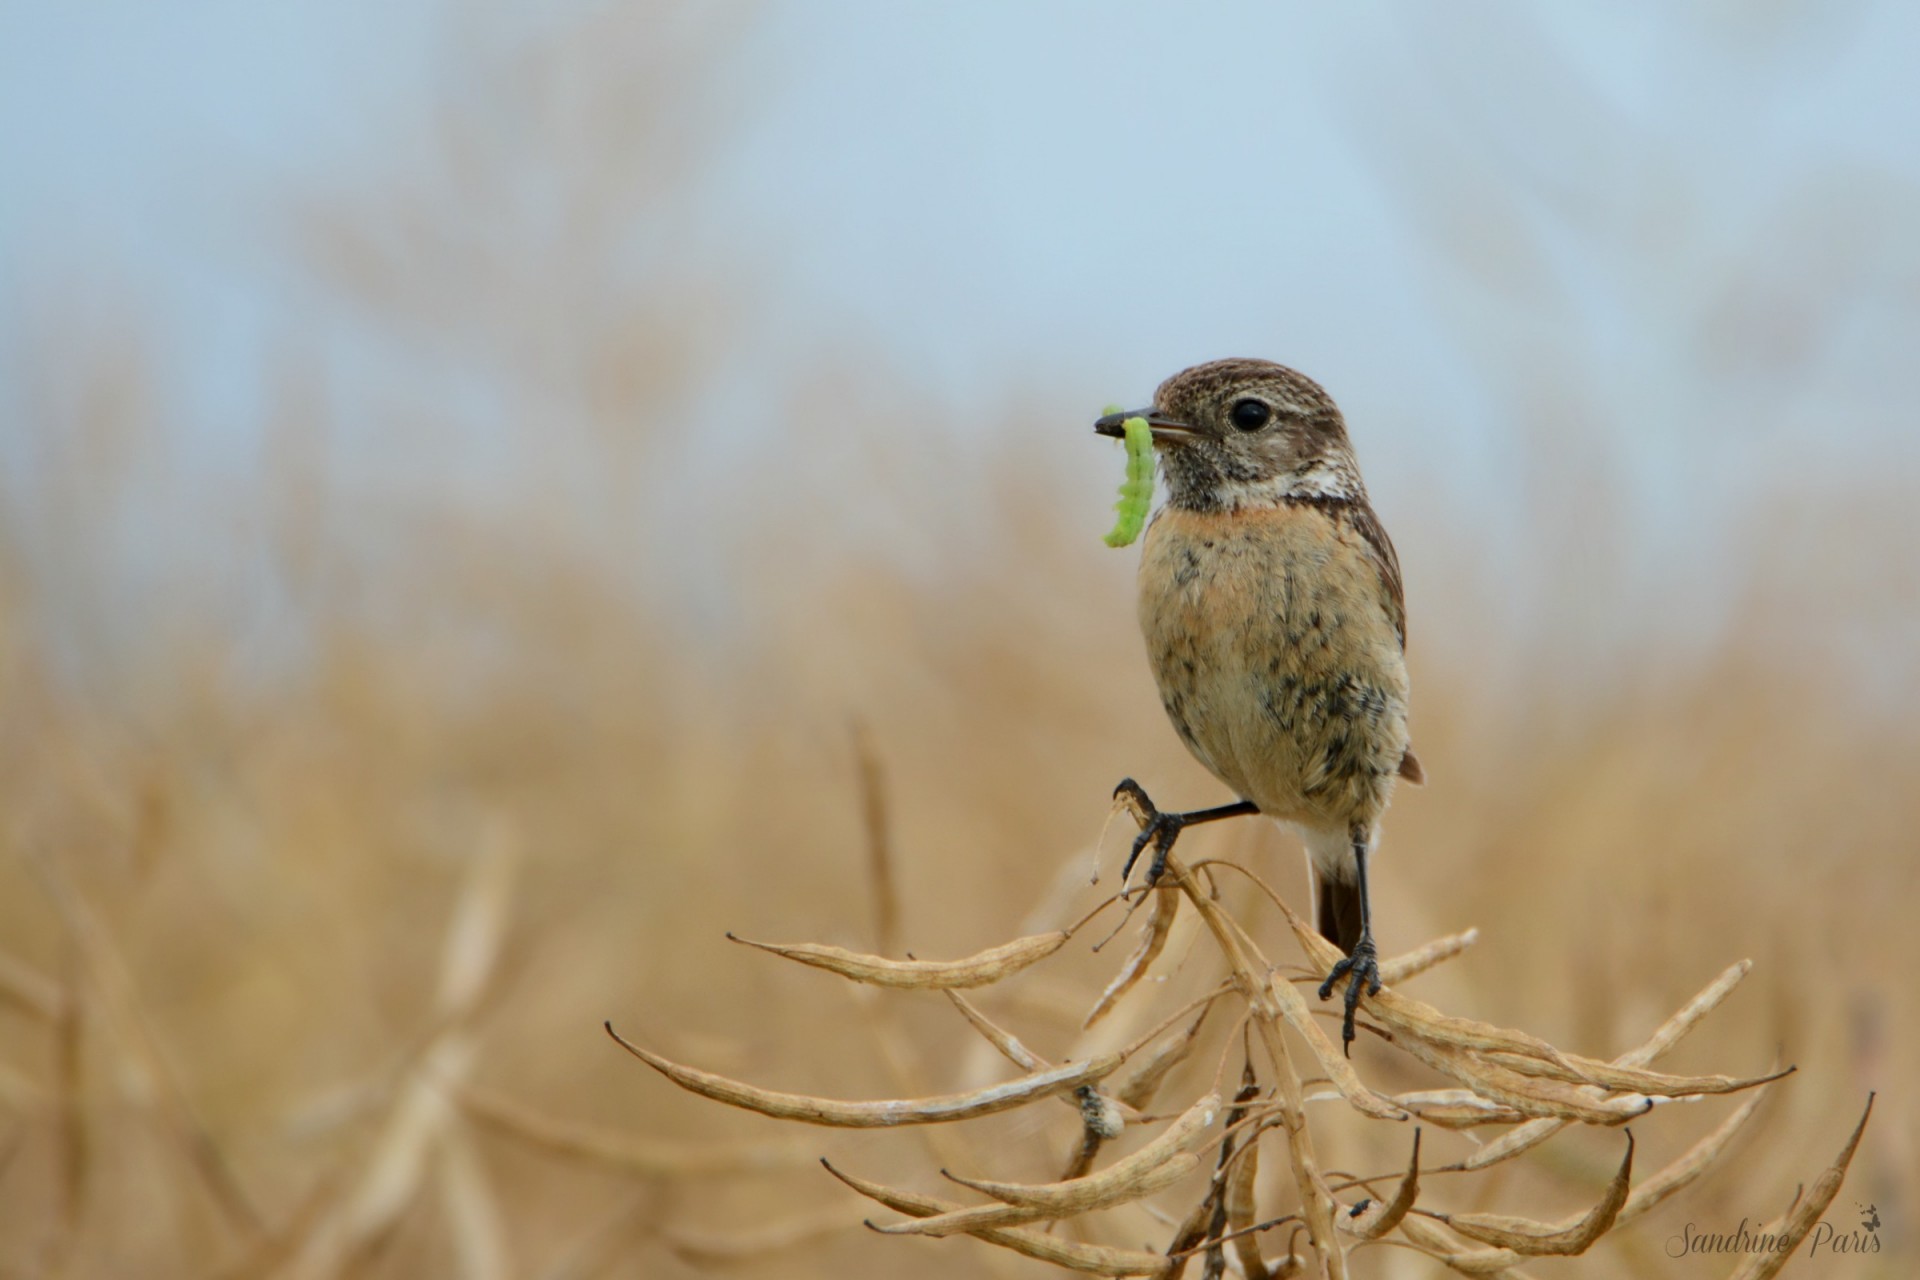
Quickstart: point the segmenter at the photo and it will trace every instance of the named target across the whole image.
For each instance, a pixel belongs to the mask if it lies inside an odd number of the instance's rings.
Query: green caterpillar
[[[1118,514],[1114,528],[1104,536],[1106,544],[1112,547],[1125,547],[1137,539],[1143,527],[1153,497],[1155,459],[1151,429],[1145,417],[1129,417],[1123,423],[1127,456],[1126,478],[1119,489],[1119,500],[1114,507]]]

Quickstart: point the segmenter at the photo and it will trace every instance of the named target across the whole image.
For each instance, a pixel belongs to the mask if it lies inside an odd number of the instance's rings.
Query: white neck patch
[[[1227,480],[1220,483],[1214,492],[1227,509],[1276,506],[1288,500],[1311,499],[1352,500],[1364,497],[1364,489],[1355,471],[1349,466],[1335,460],[1320,460],[1303,470],[1254,481]]]

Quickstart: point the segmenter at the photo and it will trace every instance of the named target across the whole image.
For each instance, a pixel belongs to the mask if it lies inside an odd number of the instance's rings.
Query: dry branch
[[[1567,1052],[1529,1033],[1441,1011],[1394,988],[1475,943],[1474,929],[1446,936],[1387,961],[1380,991],[1360,996],[1363,1024],[1407,1057],[1449,1078],[1451,1086],[1382,1093],[1322,1028],[1306,995],[1264,954],[1248,920],[1226,909],[1211,882],[1218,868],[1232,868],[1254,883],[1279,912],[1313,975],[1341,958],[1268,884],[1235,863],[1214,859],[1189,866],[1169,852],[1133,949],[1093,1003],[1085,1028],[1139,1003],[1181,911],[1189,909],[1217,953],[1217,987],[1118,1050],[1081,1045],[1081,1061],[1060,1066],[959,992],[1000,982],[1058,955],[1081,925],[1036,933],[955,961],[898,960],[815,944],[748,944],[871,986],[941,991],[981,1037],[1024,1074],[967,1091],[887,1101],[845,1100],[774,1091],[674,1063],[607,1030],[624,1048],[685,1090],[776,1118],[855,1129],[956,1122],[1058,1099],[1081,1113],[1077,1139],[1059,1181],[1032,1184],[988,1175],[946,1175],[992,1201],[968,1206],[830,1171],[855,1190],[908,1216],[906,1221],[869,1227],[888,1235],[966,1236],[1091,1274],[1179,1277],[1195,1258],[1205,1280],[1234,1269],[1247,1277],[1348,1276],[1350,1251],[1363,1245],[1414,1250],[1462,1275],[1515,1275],[1530,1256],[1575,1256],[1700,1179],[1721,1162],[1771,1086],[1792,1068],[1756,1075],[1667,1073],[1651,1065],[1715,1009],[1751,968],[1747,961],[1731,966],[1634,1048],[1607,1061]],[[1573,1124],[1610,1128],[1647,1115],[1657,1101],[1748,1092],[1742,1105],[1665,1167],[1633,1185],[1634,1136],[1596,1201],[1584,1212],[1556,1222],[1483,1209],[1474,1197],[1455,1208],[1463,1177],[1511,1162]],[[1360,1120],[1420,1121],[1456,1131],[1511,1126],[1462,1160],[1422,1170],[1419,1128],[1406,1167],[1377,1178],[1330,1180],[1317,1157],[1306,1103],[1338,1099]],[[1193,1091],[1164,1130],[1132,1151],[1101,1164],[1106,1144],[1131,1125],[1201,1047],[1209,1009],[1223,997],[1240,1006],[1224,1045],[1257,1044],[1230,1110],[1221,1103],[1224,1052],[1211,1089]],[[537,1144],[583,1156],[603,1154],[586,1136],[501,1106],[496,1098],[475,1113]],[[1163,1222],[1173,1230],[1163,1254],[1132,1249],[1137,1231],[1114,1243],[1094,1243],[1096,1213],[1108,1209],[1135,1223]],[[1804,1233],[1838,1187],[1859,1130],[1839,1161],[1783,1219],[1780,1231]],[[1270,1140],[1286,1166],[1282,1185],[1260,1194],[1261,1145]],[[1303,1045],[1329,1087],[1309,1095],[1295,1057]],[[1291,1227],[1286,1254],[1268,1261],[1259,1245],[1262,1231]],[[758,1254],[748,1233],[708,1252],[712,1258]],[[764,1228],[769,1241],[797,1240],[825,1223],[810,1217],[791,1230]],[[1066,1220],[1082,1239],[1066,1239],[1028,1225]],[[1169,1208],[1164,1199],[1189,1181],[1205,1189]],[[1219,1144],[1211,1177],[1199,1178],[1203,1150]],[[1392,1193],[1342,1198],[1391,1179]],[[1124,792],[1118,802],[1140,822],[1148,815]],[[1263,1198],[1284,1211],[1261,1220]],[[1131,1056],[1130,1072],[1100,1087]]]

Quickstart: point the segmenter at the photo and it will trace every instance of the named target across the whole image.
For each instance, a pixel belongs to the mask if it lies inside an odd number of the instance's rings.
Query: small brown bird
[[[1361,987],[1378,992],[1379,974],[1368,901],[1368,862],[1395,779],[1425,780],[1409,743],[1403,590],[1397,554],[1370,506],[1339,409],[1319,384],[1289,368],[1259,359],[1227,359],[1189,368],[1162,383],[1150,408],[1098,418],[1096,431],[1119,437],[1126,417],[1147,419],[1170,494],[1146,532],[1139,574],[1139,618],[1165,711],[1192,754],[1241,799],[1234,804],[1183,813],[1160,812],[1130,778],[1119,785],[1149,816],[1127,865],[1152,843],[1149,883],[1158,877],[1179,830],[1196,823],[1258,812],[1299,829],[1313,870],[1318,928],[1347,953],[1319,989],[1322,1000],[1349,974],[1342,1039],[1350,1045]]]

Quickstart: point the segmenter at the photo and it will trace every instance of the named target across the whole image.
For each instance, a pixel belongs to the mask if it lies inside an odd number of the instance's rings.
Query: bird
[[[1317,929],[1344,953],[1318,991],[1324,1001],[1346,977],[1342,1049],[1350,1053],[1361,989],[1377,995],[1381,981],[1368,890],[1369,862],[1379,846],[1381,820],[1397,781],[1425,782],[1410,740],[1405,606],[1400,566],[1392,543],[1369,501],[1341,411],[1321,385],[1292,368],[1266,360],[1239,358],[1200,363],[1165,380],[1146,409],[1105,414],[1094,423],[1100,435],[1123,436],[1127,418],[1146,419],[1168,495],[1146,529],[1138,572],[1138,615],[1154,678],[1168,719],[1192,755],[1239,798],[1233,803],[1188,812],[1161,812],[1131,778],[1118,786],[1142,820],[1126,869],[1152,845],[1147,884],[1157,881],[1179,832],[1187,826],[1242,815],[1261,814],[1298,829],[1311,866]]]

